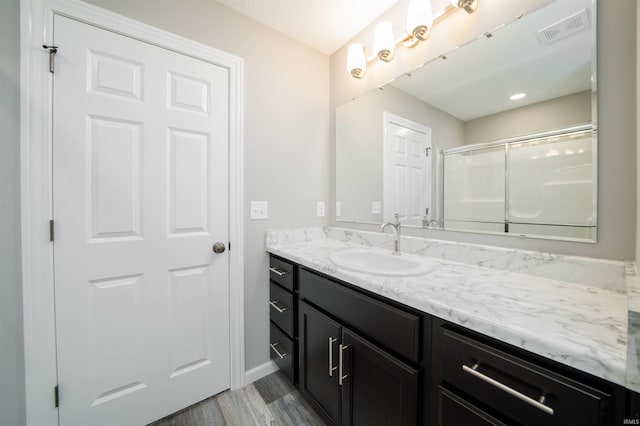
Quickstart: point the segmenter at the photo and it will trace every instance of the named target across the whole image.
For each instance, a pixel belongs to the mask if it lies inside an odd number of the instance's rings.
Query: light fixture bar
[[[394,40],[391,23],[382,22],[377,25],[375,30],[373,54],[367,58],[363,45],[358,43],[349,46],[347,54],[347,71],[355,78],[361,79],[365,76],[367,66],[378,60],[389,62],[394,58],[396,47],[403,46],[410,48],[415,47],[420,41],[424,41],[430,34],[432,27],[437,23],[459,9],[463,9],[470,14],[477,10],[479,0],[451,0],[451,4],[429,18],[415,19],[413,23],[422,21],[425,25],[425,29],[418,29],[415,35],[413,30],[408,34]],[[424,4],[430,10],[429,0],[410,0],[407,22],[407,30],[411,25],[409,16],[413,10],[426,10]]]
[[[477,9],[478,4],[478,0],[451,0],[451,4],[456,8],[460,8],[465,10],[468,14],[474,13]]]

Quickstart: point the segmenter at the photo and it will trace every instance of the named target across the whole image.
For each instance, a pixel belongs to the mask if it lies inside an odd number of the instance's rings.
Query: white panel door
[[[417,123],[390,114],[385,112],[384,159],[384,187],[383,194],[384,216],[383,221],[392,221],[394,214],[398,213],[403,224],[421,226],[427,210],[431,211],[431,184],[432,180],[431,171],[431,129]]]
[[[214,241],[228,242],[228,73],[227,69],[58,15],[54,17],[54,40],[58,50],[53,90],[53,186],[55,231],[54,252],[57,350],[61,425],[143,425],[230,387],[229,347],[229,279],[228,252],[213,254]]]

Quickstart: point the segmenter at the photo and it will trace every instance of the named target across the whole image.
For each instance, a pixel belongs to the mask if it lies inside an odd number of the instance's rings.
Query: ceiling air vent
[[[587,10],[585,9],[564,19],[537,31],[538,39],[544,44],[549,44],[557,41],[577,32],[587,28],[590,26],[589,16]]]

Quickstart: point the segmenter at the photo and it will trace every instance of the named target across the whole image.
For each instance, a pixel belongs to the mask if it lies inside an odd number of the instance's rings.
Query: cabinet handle
[[[270,267],[269,269],[272,273],[273,272],[279,276],[281,276],[281,277],[286,275],[290,272],[286,271],[282,271],[274,267]]]
[[[476,364],[472,367],[462,364],[462,370],[484,381],[527,403],[528,404],[533,406],[550,415],[554,415],[554,410],[542,403],[545,399],[545,395],[541,396],[539,401],[536,400],[492,378],[476,370],[480,364]]]
[[[333,343],[334,343],[339,339],[330,337],[328,339],[328,346],[329,372],[329,376],[332,377],[333,373],[333,372],[338,368],[333,366]]]
[[[277,342],[276,343],[270,344],[271,349],[275,352],[277,356],[281,359],[285,358],[288,354],[286,352],[282,353],[275,347],[281,343]]]
[[[282,308],[281,308],[276,304],[280,302],[276,300],[272,301],[271,301],[268,303],[280,313],[282,313],[289,309],[285,306]]]
[[[343,356],[344,350],[348,348],[350,346],[348,345],[344,345],[340,344],[339,347],[339,368],[338,366],[339,373],[338,371],[339,377],[339,385],[342,386],[343,384],[343,380],[348,377],[348,374],[344,375],[343,374]]]

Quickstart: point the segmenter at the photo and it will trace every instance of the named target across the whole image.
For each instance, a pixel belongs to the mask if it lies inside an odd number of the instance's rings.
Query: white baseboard
[[[270,374],[279,370],[279,367],[271,359],[265,363],[251,369],[245,372],[245,377],[244,384],[247,385],[264,377]]]

